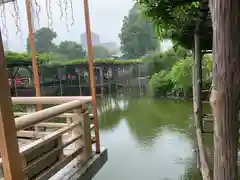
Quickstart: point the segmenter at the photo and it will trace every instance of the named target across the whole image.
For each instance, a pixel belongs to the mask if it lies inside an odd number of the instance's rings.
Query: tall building
[[[97,34],[93,32],[91,32],[91,33],[92,46],[100,45],[100,36]],[[84,33],[80,35],[81,39],[81,43],[84,49],[87,50],[87,42],[86,33]]]

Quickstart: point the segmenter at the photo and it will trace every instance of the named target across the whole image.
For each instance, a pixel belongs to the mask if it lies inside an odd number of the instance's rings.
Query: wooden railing
[[[22,161],[22,167],[25,179],[45,180],[50,178],[74,159],[77,159],[80,163],[84,163],[90,159],[93,155],[93,151],[92,147],[93,139],[91,136],[91,131],[94,127],[91,122],[88,112],[88,106],[91,101],[91,97],[14,97],[12,100],[13,104],[23,104],[27,105],[44,104],[51,104],[55,106],[35,112],[15,112],[15,124],[18,138],[29,138],[31,139],[30,143],[23,145],[19,144],[19,151]],[[31,130],[25,130],[30,127],[36,127]],[[61,123],[55,121],[61,121]],[[2,164],[1,159],[0,162]]]

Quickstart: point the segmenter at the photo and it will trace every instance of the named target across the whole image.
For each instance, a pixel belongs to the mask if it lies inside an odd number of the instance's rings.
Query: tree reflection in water
[[[119,170],[119,179],[134,179],[138,177],[144,179],[145,174],[153,173],[153,180],[158,180],[160,177],[167,179],[171,177],[177,177],[184,180],[189,180],[191,179],[198,180],[199,176],[198,171],[194,166],[195,162],[192,149],[193,149],[193,141],[190,126],[190,122],[189,117],[192,112],[192,104],[191,102],[172,100],[153,100],[155,99],[145,97],[141,98],[110,98],[106,97],[98,101],[99,121],[100,133],[104,134],[104,137],[108,136],[108,143],[116,143],[113,145],[109,144],[109,165],[106,171],[110,173],[115,166],[122,161],[118,156],[127,151],[127,148],[130,154],[126,163],[129,165],[125,167],[130,168],[134,166],[135,169],[142,168],[141,163],[136,166],[136,163],[130,162],[131,159],[134,159],[141,162],[141,158],[137,160],[136,157],[141,157],[145,164],[149,163],[149,167],[154,165],[159,167],[158,171],[149,170],[142,172],[142,176],[138,175],[132,176],[133,175],[128,176],[129,171],[123,170],[128,175],[122,175]],[[173,174],[168,174],[167,177],[162,177],[167,172],[162,172],[167,167],[172,168]],[[107,175],[103,175],[101,179],[101,173],[96,180],[106,179]],[[127,143],[122,145],[123,150],[119,149],[121,146],[117,145],[117,142]],[[116,138],[110,141],[109,136],[113,136]],[[110,132],[107,135],[103,132]],[[122,135],[124,139],[120,139]],[[165,163],[165,167],[161,165]],[[133,146],[135,142],[135,149]],[[125,138],[131,138],[128,140]],[[118,149],[114,149],[116,146]],[[132,153],[135,153],[134,157]]]

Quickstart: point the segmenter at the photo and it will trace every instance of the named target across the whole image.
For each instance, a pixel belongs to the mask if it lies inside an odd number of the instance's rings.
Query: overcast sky
[[[91,27],[92,31],[100,35],[100,40],[103,42],[111,41],[119,43],[118,33],[119,34],[124,16],[126,16],[133,5],[133,0],[89,0],[90,13],[91,23]],[[39,17],[40,23],[40,27],[44,26],[48,26],[48,19],[46,8],[46,2],[50,1],[51,3],[50,7],[52,12],[53,26],[54,31],[57,32],[58,36],[56,40],[57,43],[63,40],[69,40],[80,41],[80,34],[85,32],[84,16],[83,5],[83,0],[72,0],[73,8],[74,19],[74,23],[71,27],[72,20],[71,15],[71,5],[70,0],[67,0],[68,8],[67,7],[68,16],[68,20],[66,21],[66,12],[60,20],[61,13],[61,9],[59,6],[59,1],[62,2],[62,8],[65,12],[65,0],[36,0],[41,6],[41,11]],[[9,50],[20,51],[24,51],[26,46],[26,39],[28,30],[27,27],[27,22],[25,8],[25,0],[18,0],[18,4],[20,11],[20,20],[21,26],[22,38],[16,34],[17,29],[15,25],[15,18],[11,17],[14,12],[14,5],[11,3],[5,5],[6,19],[7,24],[3,17],[4,9],[2,5],[1,10],[0,23],[3,35],[3,39],[7,41]],[[38,29],[39,27],[37,17],[35,13],[35,28]],[[7,30],[7,35],[5,35],[5,28],[4,24],[6,24]],[[69,32],[67,31],[66,22],[69,24]],[[34,5],[35,4],[35,0],[32,0]]]

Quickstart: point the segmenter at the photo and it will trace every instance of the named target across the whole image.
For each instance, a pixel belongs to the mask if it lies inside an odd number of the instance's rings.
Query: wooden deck
[[[77,180],[79,179],[84,180],[88,180],[92,179],[97,172],[101,169],[103,165],[107,162],[108,158],[107,149],[103,148],[101,148],[101,152],[100,154],[96,154],[94,148],[95,147],[93,144],[93,148],[92,146],[94,152],[92,158],[87,162],[83,164],[77,160],[77,158],[74,159],[57,173],[48,180]],[[20,148],[25,146],[31,144],[34,140],[20,138],[19,141],[19,146]],[[73,153],[74,149],[73,144],[70,145],[64,149],[64,155],[66,156],[72,153]],[[4,180],[3,175],[2,166],[0,169],[0,180]]]
[[[84,179],[89,180],[93,178],[94,176],[102,167],[107,161],[108,157],[107,153],[107,149],[101,147],[101,153],[99,154],[98,155],[95,151],[95,147],[96,146],[92,145],[93,151],[93,155],[92,157],[88,162],[82,163],[76,158],[74,159],[63,168],[59,170],[56,174],[49,179],[50,180],[79,180],[77,179],[86,180]],[[20,149],[36,141],[32,139],[20,138],[18,140],[19,147]],[[64,156],[67,156],[73,153],[75,149],[74,144],[70,144],[70,145],[63,149]],[[67,141],[67,139],[71,137],[67,134],[66,133],[63,137],[63,143]],[[4,180],[3,175],[2,167],[0,167],[0,180]],[[54,131],[53,130],[52,128],[49,132],[50,132]]]
[[[24,98],[13,98],[13,103],[20,104],[35,104],[39,103],[44,104],[56,104],[58,105],[35,112],[31,111],[32,107],[26,112],[14,112],[17,138],[16,145],[18,142],[20,162],[19,166],[24,178],[19,178],[15,180],[45,180],[49,179],[54,180],[72,180],[83,179],[90,180],[97,173],[106,162],[108,158],[106,149],[100,147],[99,142],[96,136],[97,131],[93,115],[89,115],[88,108],[92,98],[86,97],[28,97]],[[0,157],[0,180],[9,179],[6,175],[3,178],[3,165],[6,169],[6,164],[7,159],[3,156],[4,162]]]

